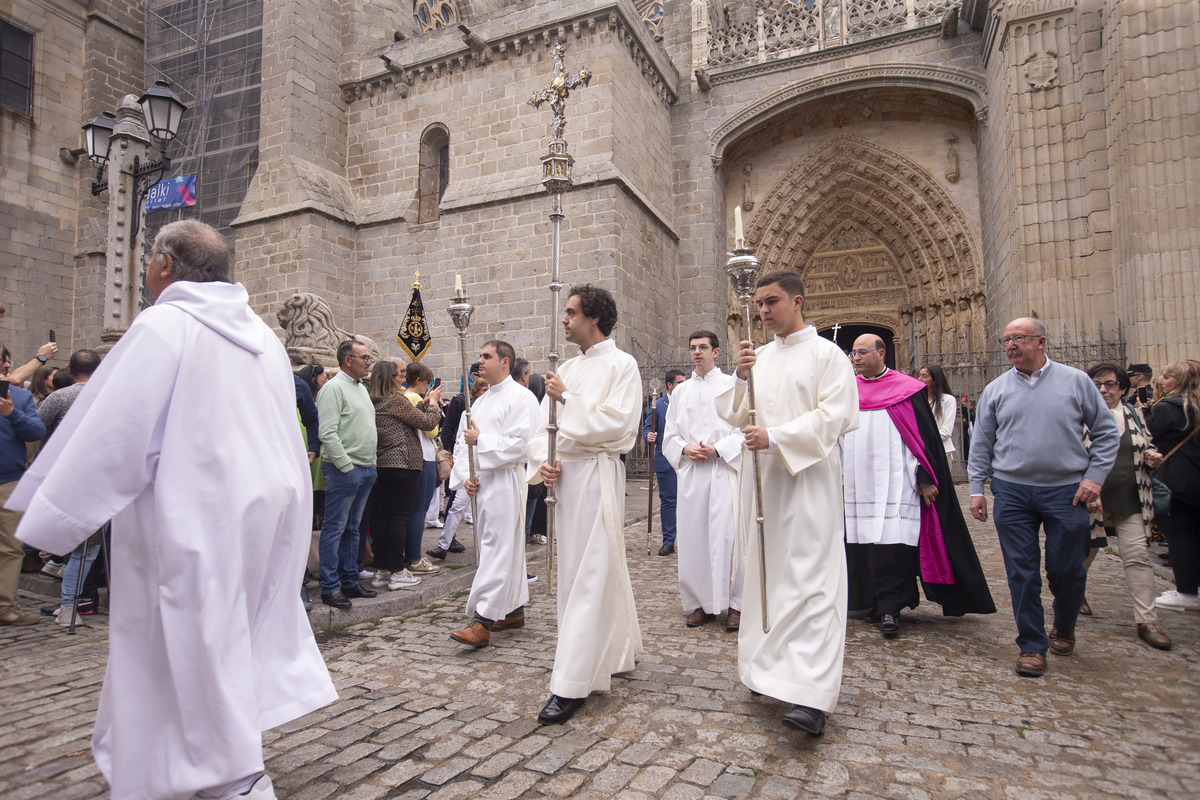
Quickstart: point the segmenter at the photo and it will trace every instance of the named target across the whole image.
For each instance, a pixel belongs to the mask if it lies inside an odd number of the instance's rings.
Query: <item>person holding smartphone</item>
[[[31,393],[5,380],[0,380],[0,625],[32,625],[38,623],[40,617],[23,612],[17,604],[17,592],[24,552],[15,535],[22,513],[2,508],[25,472],[27,453],[26,443],[40,440],[45,434],[45,427],[38,416]]]

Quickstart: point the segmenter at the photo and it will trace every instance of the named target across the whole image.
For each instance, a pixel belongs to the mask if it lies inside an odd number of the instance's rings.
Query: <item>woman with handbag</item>
[[[1151,409],[1149,428],[1159,450],[1167,453],[1154,476],[1171,491],[1170,512],[1160,523],[1167,535],[1176,588],[1159,596],[1156,601],[1157,607],[1175,610],[1200,612],[1200,516],[1200,423],[1200,360],[1171,362],[1162,372],[1161,383],[1164,395]]]
[[[1114,417],[1120,436],[1120,445],[1114,464],[1105,481],[1099,498],[1089,504],[1089,511],[1101,520],[1105,532],[1117,539],[1118,553],[1122,562],[1126,586],[1134,605],[1134,617],[1139,638],[1158,649],[1169,650],[1173,644],[1158,623],[1153,585],[1154,575],[1146,535],[1154,515],[1150,468],[1161,463],[1162,455],[1155,449],[1140,411],[1134,406],[1121,401],[1130,384],[1126,371],[1117,364],[1101,363],[1092,367],[1088,373]],[[1085,563],[1085,570],[1094,558],[1098,548],[1093,547]]]

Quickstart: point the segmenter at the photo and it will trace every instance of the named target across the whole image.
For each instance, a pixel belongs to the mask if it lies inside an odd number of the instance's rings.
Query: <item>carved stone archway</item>
[[[984,333],[980,249],[959,206],[929,172],[903,154],[860,136],[841,134],[815,148],[780,179],[756,208],[745,231],[766,269],[787,268],[799,271],[806,283],[806,319],[823,328],[836,322],[880,325],[894,331],[902,369],[914,349],[921,354],[978,346]]]

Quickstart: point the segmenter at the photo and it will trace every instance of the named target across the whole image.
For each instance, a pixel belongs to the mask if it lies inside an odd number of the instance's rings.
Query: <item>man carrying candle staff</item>
[[[528,464],[530,483],[543,482],[557,491],[557,502],[549,509],[558,532],[557,553],[558,591],[557,595],[558,639],[550,686],[551,696],[538,717],[543,724],[560,724],[570,719],[592,691],[608,691],[612,674],[633,670],[635,657],[643,650],[623,541],[625,469],[619,457],[630,450],[638,436],[641,408],[641,380],[636,362],[609,338],[617,319],[616,304],[608,291],[589,285],[571,287],[562,321],[567,341],[581,347],[582,354],[563,363],[558,373],[548,372],[541,416],[542,431],[530,442]],[[547,464],[549,410],[551,402],[559,402],[556,463]]]
[[[717,334],[702,329],[689,336],[689,352],[696,368],[692,377],[676,387],[666,417],[662,451],[677,473],[679,497],[677,519],[684,534],[679,543],[678,579],[683,608],[691,613],[685,622],[689,628],[704,625],[727,608],[726,631],[739,630],[745,562],[737,542],[734,508],[744,438],[740,431],[721,419],[716,413],[715,396],[734,383],[734,378],[715,366],[720,350]]]
[[[842,484],[838,442],[842,435],[858,427],[858,400],[853,371],[843,352],[803,320],[804,288],[798,273],[777,269],[758,278],[754,299],[766,330],[775,338],[757,351],[750,341],[741,341],[734,382],[715,397],[719,415],[744,433],[747,448],[759,454],[765,551],[760,551],[759,536],[749,536],[744,604],[739,637],[739,677],[752,691],[795,704],[783,717],[784,724],[818,737],[824,733],[825,714],[835,707],[840,691],[846,627],[847,578],[843,546]],[[753,370],[758,424],[750,425],[750,408],[746,381]],[[743,480],[743,507],[753,505],[754,480]],[[763,632],[763,597],[768,598],[770,632]],[[767,579],[764,592],[760,576],[760,563]]]
[[[516,354],[509,343],[493,339],[484,344],[478,358],[482,378],[487,381],[488,389],[473,403],[470,427],[460,427],[456,442],[450,486],[478,499],[475,526],[478,548],[478,565],[465,611],[473,618],[466,627],[449,634],[458,642],[477,648],[489,644],[491,631],[524,627],[524,605],[529,601],[524,542],[524,517],[526,496],[525,465],[527,446],[538,430],[539,406],[532,393],[511,378],[510,370]],[[467,445],[473,446],[477,469],[476,478],[469,478]]]

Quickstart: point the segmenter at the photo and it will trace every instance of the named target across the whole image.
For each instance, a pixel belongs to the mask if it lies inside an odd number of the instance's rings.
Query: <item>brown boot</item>
[[[1071,654],[1075,647],[1075,630],[1061,631],[1053,626],[1048,636],[1050,651],[1059,656],[1067,656]]]
[[[35,553],[25,553],[23,559],[21,573],[39,573],[44,565],[42,559]]]
[[[730,608],[728,611],[725,626],[727,632],[735,632],[739,631],[741,614],[739,610]]]
[[[714,615],[706,613],[703,608],[697,608],[687,617],[686,624],[689,628],[702,626],[713,619]]]
[[[525,616],[521,614],[522,615],[506,617],[500,620],[495,621],[492,625],[492,631],[498,631],[508,629],[524,628],[525,622]]]
[[[1033,677],[1040,677],[1045,673],[1047,660],[1045,653],[1021,652],[1016,662],[1016,671],[1018,675]]]
[[[1170,650],[1172,647],[1172,642],[1162,629],[1157,623],[1137,623],[1138,637],[1154,648],[1162,650]]]
[[[479,648],[487,645],[490,640],[490,632],[482,623],[477,620],[472,620],[465,628],[454,632],[450,636],[454,640],[472,647]]]

